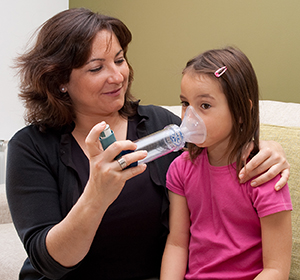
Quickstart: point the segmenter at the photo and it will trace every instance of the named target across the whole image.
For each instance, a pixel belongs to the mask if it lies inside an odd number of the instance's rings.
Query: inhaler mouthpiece
[[[197,144],[200,144],[204,142],[206,138],[207,133],[205,125],[203,121],[192,106],[188,106],[185,113],[184,117],[180,126],[180,129],[183,135],[185,143],[186,142]]]
[[[145,163],[149,162],[167,154],[171,152],[175,152],[180,150],[184,147],[186,142],[188,142],[196,144],[200,144],[204,142],[206,138],[206,128],[204,123],[200,116],[196,112],[190,105],[186,111],[182,123],[180,127],[175,124],[168,125],[163,129],[140,139],[136,141],[137,147],[136,151],[139,150],[146,150],[148,153],[146,157],[142,160],[138,161],[138,164]]]

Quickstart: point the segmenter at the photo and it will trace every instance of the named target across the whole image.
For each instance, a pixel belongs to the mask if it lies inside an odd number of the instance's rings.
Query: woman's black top
[[[88,179],[89,173],[89,164],[87,158],[71,134],[73,127],[66,127],[62,130],[49,130],[43,133],[36,126],[28,126],[17,133],[9,142],[7,165],[7,195],[14,223],[29,257],[25,262],[20,274],[20,279],[119,279],[143,279],[159,276],[160,264],[168,229],[168,205],[167,192],[165,188],[165,174],[170,163],[179,153],[173,153],[169,154],[148,164],[145,172],[127,181],[122,191],[118,197],[110,206],[106,212],[97,231],[89,252],[83,260],[75,267],[67,268],[60,265],[48,254],[45,244],[45,238],[49,230],[66,216],[81,194]],[[168,111],[157,106],[138,106],[138,114],[128,120],[127,139],[135,140],[159,130],[172,123],[180,124],[180,119]]]

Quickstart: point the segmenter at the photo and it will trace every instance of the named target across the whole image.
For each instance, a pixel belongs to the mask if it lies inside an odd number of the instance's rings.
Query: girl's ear
[[[251,99],[249,99],[250,104],[250,108],[252,111],[253,104]]]

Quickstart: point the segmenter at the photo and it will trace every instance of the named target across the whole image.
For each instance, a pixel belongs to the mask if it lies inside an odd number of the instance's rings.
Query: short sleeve
[[[166,178],[166,187],[171,191],[179,195],[184,196],[185,196],[184,189],[184,183],[183,179],[184,175],[182,164],[184,154],[182,154],[182,155],[176,158],[171,164],[168,170]]]
[[[288,186],[287,183],[280,191],[274,191],[274,187],[276,183],[279,179],[279,175],[273,179],[263,185],[256,188],[249,187],[252,192],[252,197],[253,205],[257,212],[260,218],[266,216],[283,211],[292,210],[292,204]]]

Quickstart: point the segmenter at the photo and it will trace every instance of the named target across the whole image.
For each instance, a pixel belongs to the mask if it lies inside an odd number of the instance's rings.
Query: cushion
[[[264,140],[272,140],[276,141],[281,144],[285,151],[287,159],[291,166],[290,171],[290,177],[288,183],[290,191],[293,207],[292,216],[293,238],[292,261],[290,276],[289,280],[295,279],[300,280],[300,167],[300,128],[296,127],[288,127],[271,125],[265,124],[261,124],[260,129],[260,138]]]
[[[5,186],[4,184],[0,184],[0,224],[7,223],[11,223],[12,221],[8,205],[6,195]]]
[[[27,256],[23,246],[12,223],[7,223],[5,224],[0,224],[0,265],[1,263],[0,272],[0,280],[7,280],[18,279],[19,272]]]

